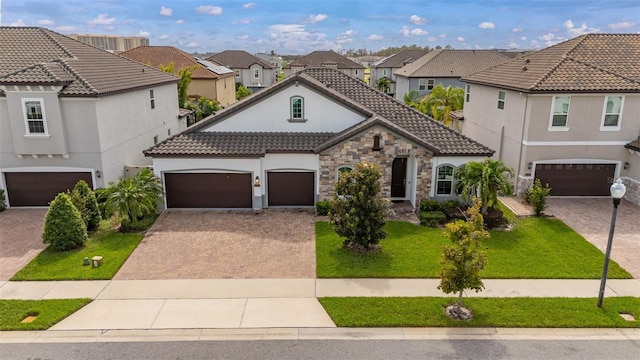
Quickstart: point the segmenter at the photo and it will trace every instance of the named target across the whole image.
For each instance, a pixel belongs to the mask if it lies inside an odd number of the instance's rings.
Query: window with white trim
[[[436,191],[436,195],[449,195],[453,194],[454,184],[454,167],[451,165],[442,165],[437,168],[436,175],[437,173]]]
[[[602,128],[609,129],[619,129],[622,112],[623,104],[624,99],[623,96],[606,96],[604,105],[602,121]]]
[[[260,70],[258,69],[254,69],[254,79],[259,79],[260,77]]]
[[[503,108],[504,110],[506,94],[505,91],[499,91],[498,94],[498,101],[497,108],[502,110]]]
[[[471,86],[467,84],[466,87],[466,102],[469,102],[470,100],[470,92]]]
[[[152,89],[151,88],[149,92],[150,96],[150,105],[151,109],[154,109],[155,107],[155,105],[154,90]]]
[[[419,79],[418,86],[418,90],[422,91],[426,90],[427,79]]]
[[[427,90],[431,90],[433,89],[435,84],[435,80],[433,79],[428,79],[427,82]]]
[[[355,69],[355,74],[356,76],[359,75],[359,70],[357,69]]]
[[[235,76],[236,78],[240,78],[240,70],[235,70]]]
[[[387,76],[387,69],[384,69],[383,72],[383,76]]]
[[[22,101],[26,132],[27,135],[47,135],[46,119],[45,117],[43,99],[23,99]]]
[[[562,128],[567,127],[567,123],[570,104],[570,96],[555,96],[553,99],[552,110],[550,122],[550,128]]]
[[[295,120],[303,120],[304,118],[304,98],[303,98],[299,96],[295,96],[291,98],[290,103],[290,119]]]

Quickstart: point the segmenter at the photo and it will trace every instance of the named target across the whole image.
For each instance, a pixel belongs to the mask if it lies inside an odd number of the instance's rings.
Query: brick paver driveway
[[[247,211],[180,211],[176,210],[164,211],[137,248],[113,279],[186,279],[231,278],[235,279],[250,278],[315,278],[315,236],[314,217],[312,213],[293,210],[278,210],[271,209],[258,213]]]
[[[9,279],[30,261],[47,246],[42,241],[42,235],[47,209],[18,209],[10,208],[0,214],[0,281],[4,281]]]
[[[612,198],[549,198],[545,213],[554,215],[579,233],[604,253],[606,249],[613,208]],[[640,278],[640,207],[623,199],[618,209],[617,217],[613,242],[611,257],[635,278]]]

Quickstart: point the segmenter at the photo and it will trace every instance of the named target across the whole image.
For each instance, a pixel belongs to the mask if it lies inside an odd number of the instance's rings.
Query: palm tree
[[[446,88],[441,84],[439,84],[434,87],[429,95],[420,102],[420,107],[426,110],[426,113],[435,119],[443,122],[446,126],[450,126],[451,122],[450,112],[455,110],[459,110],[463,108],[464,100],[464,92],[463,88],[447,86]]]
[[[386,93],[388,93],[390,89],[390,81],[388,78],[384,77],[382,78],[380,78],[376,83],[376,88],[380,91]]]
[[[159,180],[149,169],[145,169],[132,178],[123,179],[117,183],[110,184],[106,201],[105,206],[107,213],[112,214],[117,213],[134,223],[146,215],[151,214],[157,210],[157,206],[158,200],[162,193],[162,188]]]
[[[509,194],[512,192],[512,185],[508,179],[514,175],[514,170],[500,161],[489,159],[482,162],[469,162],[459,168],[455,175],[458,180],[457,189],[461,191],[461,195],[464,199],[469,200],[475,196],[481,200],[482,208],[482,214],[486,216],[488,207],[495,207],[498,202],[497,196],[499,191]],[[504,174],[511,175],[508,177]]]
[[[419,94],[418,90],[413,89],[406,93],[405,92],[404,99],[404,103],[409,106],[413,108],[418,108],[419,104],[418,97],[419,99]]]

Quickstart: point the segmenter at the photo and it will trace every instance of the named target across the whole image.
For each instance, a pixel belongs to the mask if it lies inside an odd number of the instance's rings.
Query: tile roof
[[[371,65],[372,68],[400,68],[404,66],[417,60],[427,54],[427,52],[423,50],[404,50],[389,56],[378,61]]]
[[[335,135],[334,133],[300,133],[246,132],[185,132],[162,142],[145,152],[145,155],[157,157],[177,155],[182,156],[263,156],[267,153],[305,152],[312,153],[315,148]]]
[[[419,59],[407,65],[396,71],[396,75],[407,77],[462,77],[504,62],[510,59],[510,58],[495,50],[465,50],[440,49],[431,51]]]
[[[640,138],[639,138],[625,145],[625,149],[626,148],[636,151],[640,151]]]
[[[183,144],[191,136],[197,137],[207,132],[201,131],[254,104],[264,100],[276,92],[297,82],[307,85],[322,94],[366,116],[368,119],[337,134],[327,134],[325,141],[314,146],[314,151],[318,152],[374,125],[385,126],[429,149],[436,155],[452,155],[491,156],[494,151],[411,108],[391,97],[370,87],[361,81],[334,69],[321,67],[305,69],[279,82],[228,107],[190,127],[184,132],[153,147],[144,154],[153,156],[164,155],[200,155],[199,151],[206,150],[196,150],[198,144],[202,144],[203,149],[210,145],[193,140],[189,143],[192,148],[187,151]],[[261,136],[278,136],[282,133],[261,133]],[[298,133],[292,136],[311,136],[315,133]],[[237,137],[244,133],[233,133]]]
[[[243,50],[225,50],[225,51],[218,53],[207,58],[206,60],[213,61],[219,64],[229,68],[236,69],[240,68],[244,69],[248,69],[251,65],[255,64],[259,64],[264,68],[269,69],[273,69],[273,67],[270,63],[251,54]]]
[[[587,34],[520,57],[463,78],[464,81],[529,92],[640,92],[640,34]]]
[[[309,67],[318,67],[325,66],[325,64],[336,64],[338,69],[364,69],[365,67],[333,51],[315,51],[291,63],[286,67],[298,66]]]
[[[118,54],[121,56],[159,69],[161,65],[166,66],[174,62],[174,75],[182,68],[198,65],[192,75],[192,79],[216,79],[221,76],[203,66],[191,55],[174,47],[168,46],[140,46]]]
[[[43,28],[31,27],[0,27],[0,84],[7,85],[50,84],[65,85],[60,92],[60,96],[98,96],[178,81],[177,77],[121,57]]]

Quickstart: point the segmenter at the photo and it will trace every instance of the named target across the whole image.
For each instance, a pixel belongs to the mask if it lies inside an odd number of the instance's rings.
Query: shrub
[[[80,213],[73,204],[69,196],[65,193],[59,193],[51,203],[45,219],[44,231],[42,236],[44,243],[49,243],[54,250],[59,251],[64,251],[74,249],[82,246],[87,238],[86,228]]]
[[[83,180],[79,180],[70,194],[71,201],[81,214],[83,220],[88,231],[94,230],[98,226],[100,221],[102,218],[94,192],[89,187],[87,183]]]
[[[316,204],[316,215],[327,216],[331,209],[331,201],[318,201]]]
[[[151,227],[157,218],[157,214],[150,214],[134,222],[133,221],[125,220],[122,221],[120,227],[120,232],[126,233],[129,232],[141,232],[146,230]]]
[[[425,226],[432,227],[437,227],[444,224],[446,222],[447,218],[443,211],[429,211],[425,212],[420,212],[420,223]]]
[[[157,204],[162,193],[162,189],[159,178],[154,175],[149,169],[142,169],[135,177],[123,179],[116,183],[111,183],[107,192],[105,204],[106,213],[110,216],[117,213],[125,220],[128,220],[134,223],[141,219],[157,212]]]
[[[548,183],[543,187],[539,179],[535,179],[533,186],[525,192],[525,201],[529,204],[533,206],[534,210],[536,216],[541,216],[546,206],[546,202],[551,190]]]
[[[105,204],[107,200],[110,190],[109,188],[99,188],[94,190],[99,212],[100,212],[101,218],[106,219],[108,218],[106,211]]]
[[[442,207],[443,209],[452,208],[459,208],[463,206],[463,204],[458,200],[453,199],[455,200],[449,200],[442,203]]]
[[[423,212],[441,211],[444,209],[443,204],[436,200],[428,199],[422,199],[420,203],[420,211]]]
[[[0,189],[0,212],[1,212],[7,209],[5,194],[4,189]]]

